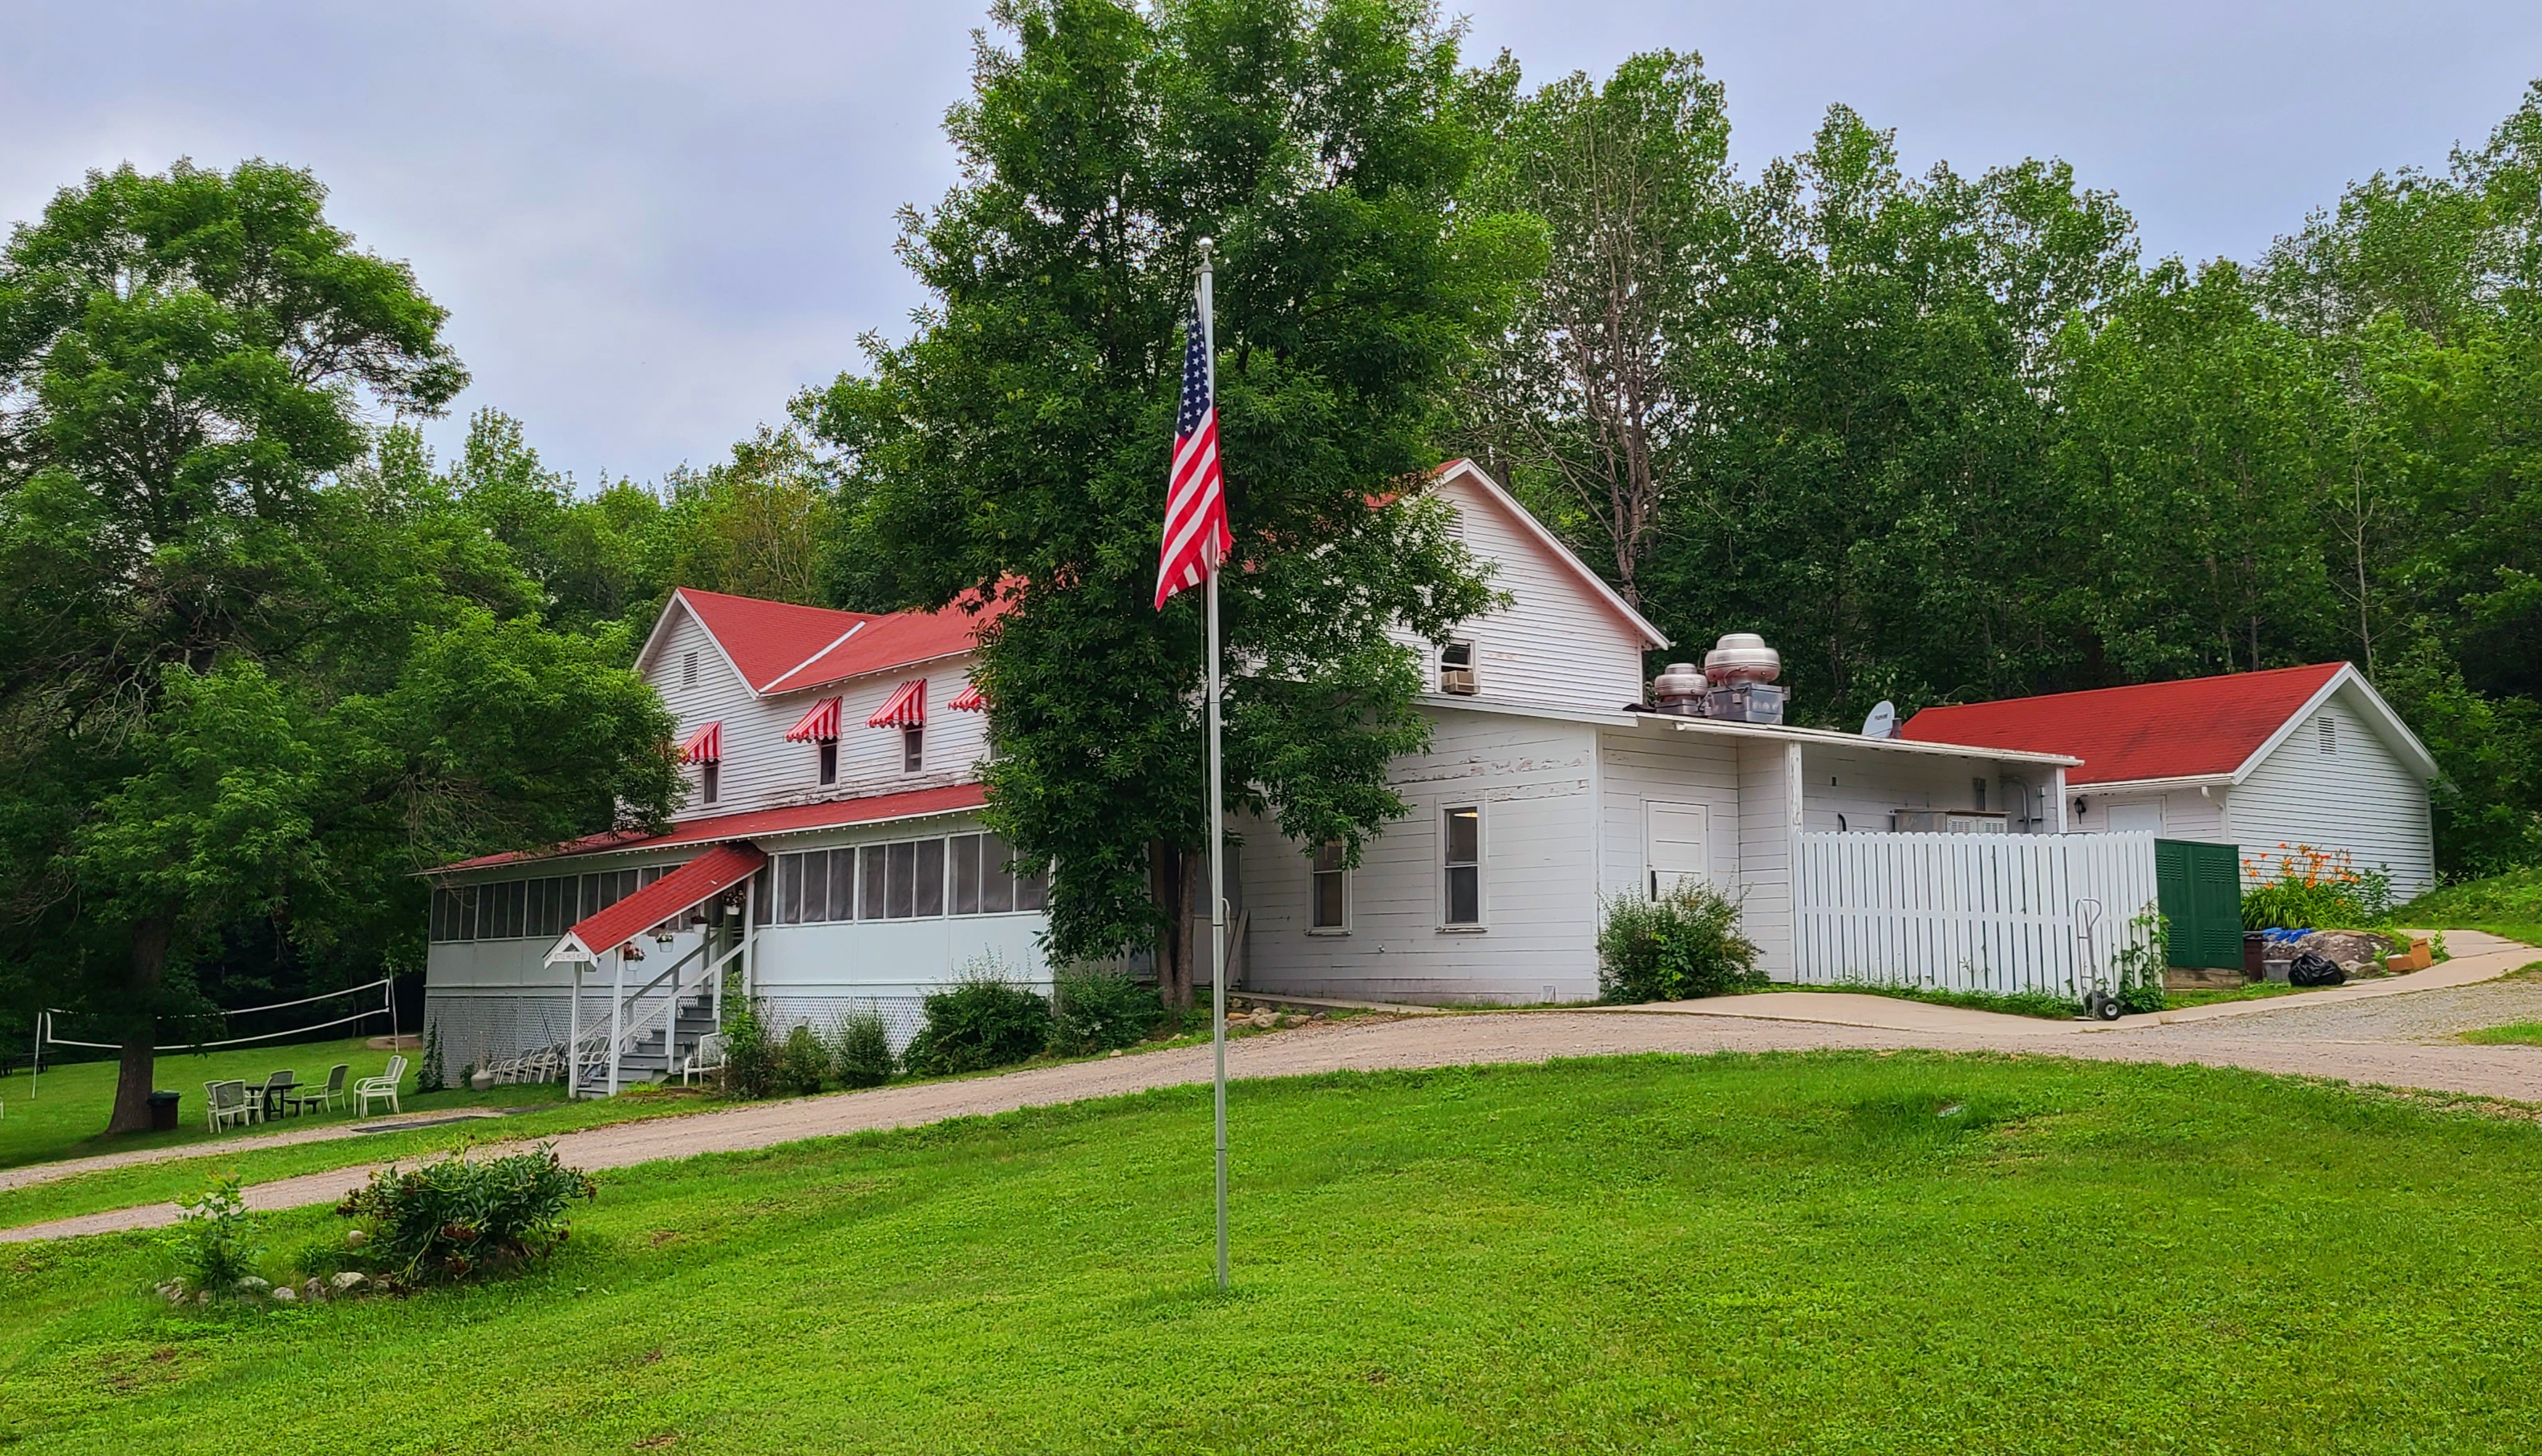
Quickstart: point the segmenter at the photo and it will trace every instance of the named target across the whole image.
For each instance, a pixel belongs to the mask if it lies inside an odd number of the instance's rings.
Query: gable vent
[[[699,681],[699,653],[689,652],[683,655],[681,680],[684,687],[697,685]]]
[[[2337,739],[2335,719],[2325,713],[2317,718],[2317,726],[2319,753],[2327,757],[2337,753]]]

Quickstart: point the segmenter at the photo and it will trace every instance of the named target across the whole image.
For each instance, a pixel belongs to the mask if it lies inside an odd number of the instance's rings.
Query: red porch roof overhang
[[[542,850],[497,852],[442,865],[421,873],[438,875],[557,861],[582,855],[669,849],[683,846],[929,817],[977,809],[986,803],[985,786],[974,782],[703,817],[677,822],[659,834],[605,831]]]
[[[926,679],[905,681],[867,720],[868,727],[914,727],[924,725]]]
[[[680,914],[746,878],[767,862],[767,854],[748,842],[724,842],[625,899],[572,925],[548,954],[545,962],[594,961],[651,926]]]

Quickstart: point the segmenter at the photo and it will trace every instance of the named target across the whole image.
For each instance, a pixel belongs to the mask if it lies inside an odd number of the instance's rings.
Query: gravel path
[[[1687,1054],[1921,1048],[1949,1052],[2008,1052],[2132,1062],[2189,1062],[2542,1102],[2542,1048],[2430,1045],[2418,1039],[2439,1030],[2523,1018],[2521,1010],[2493,1014],[2493,1007],[2524,1004],[2525,983],[2493,983],[2336,1005],[2292,1006],[2222,1020],[2047,1038],[2013,1026],[1991,1033],[1884,1028],[1665,1013],[1544,1012],[1335,1022],[1234,1043],[1229,1050],[1231,1075],[1247,1078],[1666,1052]],[[951,1082],[895,1087],[595,1128],[553,1139],[566,1161],[596,1169],[1048,1105],[1207,1081],[1211,1073],[1210,1050],[1199,1046]],[[271,1209],[336,1201],[374,1170],[366,1166],[266,1182],[246,1190],[250,1206]],[[162,1226],[176,1219],[174,1204],[157,1204],[2,1230],[0,1242]],[[2446,996],[2432,1011],[2399,1004]]]

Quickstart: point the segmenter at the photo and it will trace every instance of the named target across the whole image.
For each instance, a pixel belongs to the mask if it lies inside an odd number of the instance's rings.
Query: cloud
[[[856,335],[871,328],[899,334],[922,296],[891,251],[901,203],[934,201],[956,178],[939,120],[965,87],[980,4],[695,4],[492,0],[367,8],[257,0],[192,7],[91,2],[20,9],[0,38],[0,218],[27,219],[88,168],[263,157],[311,168],[333,188],[331,214],[379,253],[406,258],[452,315],[451,333],[476,381],[432,439],[453,449],[468,409],[491,403],[518,415],[554,466],[652,477],[682,461],[705,462],[782,411],[788,395],[857,362]],[[1967,172],[2031,155],[2062,155],[2137,212],[2149,252],[2250,256],[2355,177],[2404,164],[2440,165],[2454,140],[2477,140],[2513,106],[2542,43],[2542,7],[2329,3],[2242,9],[2183,1],[2098,8],[1947,0],[1910,8],[1856,0],[1794,0],[1773,7],[1633,0],[1472,0],[1472,53],[1512,47],[1535,82],[1660,44],[1700,50],[1728,88],[1737,156],[1747,168],[1804,145],[1829,102],[1843,100],[1898,135],[1909,167],[1947,158]]]

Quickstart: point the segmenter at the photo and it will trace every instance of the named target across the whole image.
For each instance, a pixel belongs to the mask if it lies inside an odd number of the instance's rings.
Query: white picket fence
[[[1797,859],[1797,976],[1805,983],[1866,983],[1997,992],[2036,991],[2078,998],[2091,989],[2119,988],[2124,946],[2145,943],[2151,930],[2142,915],[2158,899],[2151,833],[2014,836],[1803,833]]]

